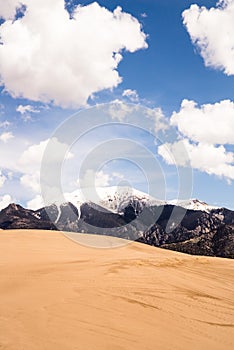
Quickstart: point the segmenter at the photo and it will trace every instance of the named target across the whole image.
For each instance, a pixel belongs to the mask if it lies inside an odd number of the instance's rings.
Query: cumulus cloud
[[[111,175],[102,171],[102,170],[96,172],[92,169],[87,169],[83,177],[78,180],[78,185],[82,188],[92,188],[93,186],[98,187],[104,187],[110,185],[110,183],[112,179]]]
[[[51,163],[56,162],[60,160],[60,155],[67,151],[67,152],[66,155],[66,159],[70,159],[73,158],[73,154],[67,150],[68,146],[65,144],[60,142],[55,138],[51,139],[53,140],[46,139],[48,140],[41,141],[40,143],[31,145],[23,152],[18,161],[18,167],[21,171],[26,173],[27,174],[33,174],[38,171],[39,171],[46,148],[49,142],[51,142],[54,152],[49,155],[48,160],[48,161],[53,162]]]
[[[33,173],[39,170],[46,147],[48,144],[49,140],[44,140],[37,144],[31,145],[23,152],[18,161],[19,167],[20,168],[22,172]]]
[[[24,187],[29,188],[34,192],[37,193],[41,192],[40,191],[40,175],[39,171],[32,174],[25,174],[20,178],[20,182]]]
[[[182,140],[172,143],[165,143],[159,146],[158,149],[158,154],[165,160],[167,164],[186,167],[187,166],[191,166],[190,161],[189,154],[187,149],[189,144],[188,140]]]
[[[200,107],[194,101],[184,100],[183,101],[179,112],[173,112],[171,119],[171,125],[176,126],[181,133],[193,141],[212,144],[234,144],[234,101],[226,100],[213,104],[205,104]]]
[[[97,173],[95,177],[95,186],[100,187],[104,187],[109,185],[111,180],[111,176],[107,173],[104,173],[102,170],[98,172]]]
[[[120,181],[124,180],[124,175],[118,172],[113,172],[112,175],[115,181]]]
[[[0,210],[4,209],[5,208],[11,203],[13,202],[13,201],[12,197],[8,194],[7,194],[3,196],[0,196]]]
[[[203,172],[225,178],[228,180],[234,180],[234,154],[227,150],[227,145],[234,145],[234,104],[231,100],[226,100],[213,104],[205,104],[200,107],[193,101],[184,100],[181,105],[180,112],[173,112],[170,121],[171,127],[176,127],[176,131],[179,132],[178,141],[164,144],[158,147],[158,152],[168,164],[172,164],[184,167],[190,166]]]
[[[0,0],[0,18],[6,19],[6,20],[10,19],[14,19],[16,12],[17,9],[21,7],[21,4],[19,0]]]
[[[1,82],[7,92],[16,98],[21,97],[34,101],[40,101],[46,103],[52,102],[57,105],[64,107],[79,107],[86,104],[89,97],[102,90],[116,87],[122,80],[117,70],[124,51],[134,52],[143,48],[147,48],[146,37],[138,20],[118,7],[112,12],[101,6],[96,2],[90,4],[86,6],[77,6],[74,10],[71,19],[65,8],[63,0],[21,0],[27,8],[23,17],[13,21],[5,21],[0,27],[1,42],[0,49],[0,70]],[[1,16],[7,19],[15,13],[15,7],[20,3],[14,0],[12,4],[1,9]]]
[[[185,10],[182,15],[183,17],[183,22],[186,27],[192,41],[195,46],[199,49],[200,53],[204,60],[206,66],[223,70],[226,75],[234,75],[234,25],[233,27],[234,19],[234,0],[224,0],[218,2],[216,8],[212,8],[208,9],[204,6],[200,7],[195,4],[191,5],[189,9]]]
[[[205,172],[211,175],[216,175],[220,177],[224,177],[231,180],[234,180],[234,156],[232,152],[227,152],[224,146],[216,146],[209,144],[201,144],[203,143],[195,144],[191,143],[188,139],[184,139],[171,144],[170,143],[166,143],[158,147],[158,152],[164,159],[168,164],[179,166],[190,166],[195,169]]]
[[[169,128],[169,124],[167,119],[166,119],[164,114],[161,108],[155,108],[151,109],[147,109],[145,113],[146,113],[146,116],[154,121],[154,130],[156,133],[160,131],[164,131]]]
[[[112,119],[121,122],[123,122],[128,115],[138,108],[137,106],[127,104],[118,99],[116,99],[110,103],[108,112]]]
[[[26,203],[26,205],[28,209],[37,210],[43,207],[44,207],[45,204],[43,200],[41,195],[36,195],[35,197]]]
[[[17,167],[19,171],[23,174],[20,178],[20,182],[24,187],[29,189],[33,192],[39,194],[41,189],[40,178],[40,170],[42,163],[44,154],[47,146],[49,142],[52,142],[53,152],[49,155],[47,160],[51,163],[55,163],[60,160],[60,154],[66,153],[65,159],[70,160],[74,155],[68,149],[67,145],[60,142],[55,138],[51,140],[47,139],[37,144],[30,145],[21,155],[17,163]]]
[[[0,141],[2,141],[4,143],[8,143],[8,141],[12,139],[13,137],[14,139],[14,134],[13,136],[12,132],[2,132],[4,133],[0,134]]]
[[[128,97],[130,101],[134,102],[138,102],[139,101],[139,97],[137,92],[136,90],[126,89],[125,91],[124,89],[122,96],[124,97]]]
[[[32,106],[30,105],[19,105],[16,109],[16,111],[20,113],[22,115],[24,115],[28,113],[39,113],[40,111]]]
[[[111,118],[115,121],[122,122],[133,123],[133,125],[141,125],[147,129],[147,128],[157,133],[160,131],[165,131],[169,126],[168,120],[165,116],[161,108],[145,108],[135,104],[136,105],[125,103],[120,100],[116,99],[109,104],[108,112]]]
[[[0,128],[5,128],[9,127],[11,123],[7,120],[0,122]]]
[[[2,174],[2,172],[0,169],[0,188],[3,186],[6,180],[6,176]]]
[[[77,183],[79,187],[83,188],[88,187],[86,188],[91,188],[94,186],[98,188],[99,187],[105,187],[118,184],[120,181],[124,180],[124,175],[118,172],[108,172],[101,170],[100,170],[96,172],[92,169],[87,169],[83,177],[78,180]]]
[[[19,105],[16,109],[16,111],[20,113],[23,120],[26,122],[32,119],[31,116],[32,113],[40,113],[40,110],[37,109],[30,105]]]

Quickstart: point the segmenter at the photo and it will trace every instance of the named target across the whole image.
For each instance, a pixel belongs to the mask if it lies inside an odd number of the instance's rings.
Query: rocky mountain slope
[[[6,208],[0,211],[0,228],[3,229],[41,229],[56,230],[55,226],[48,217],[46,218],[42,218],[38,216],[36,211],[26,209],[19,205],[13,203]]]
[[[230,258],[234,258],[234,212],[226,209],[221,209],[213,210],[209,213],[202,211],[187,210],[185,215],[181,222],[174,229],[167,231],[167,226],[174,207],[169,205],[163,207],[162,213],[156,223],[143,233],[142,237],[137,240],[140,242],[164,248],[197,255],[216,256]]]
[[[224,208],[215,209],[204,207],[204,210],[193,210],[184,208],[169,204],[163,205],[154,205],[149,200],[133,197],[135,198],[121,202],[121,210],[115,208],[115,212],[91,202],[82,203],[78,208],[70,202],[59,205],[53,204],[35,211],[23,208],[20,205],[12,204],[0,212],[0,228],[5,229],[40,229],[59,230],[88,233],[93,233],[117,236],[123,238],[134,240],[150,245],[178,251],[191,254],[234,258],[234,212]]]

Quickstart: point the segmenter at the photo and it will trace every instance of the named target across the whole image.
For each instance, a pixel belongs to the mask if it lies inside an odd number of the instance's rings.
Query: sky
[[[210,204],[234,209],[233,195],[234,191],[234,0],[215,1],[207,0],[133,0],[118,1],[38,0],[0,0],[0,210],[13,201],[35,210],[44,204],[46,192],[47,200],[56,198],[56,183],[61,185],[63,193],[71,193],[81,186],[101,186],[128,185],[151,194],[161,199],[178,199],[197,198]]]

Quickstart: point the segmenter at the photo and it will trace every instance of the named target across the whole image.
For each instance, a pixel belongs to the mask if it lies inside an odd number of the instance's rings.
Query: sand
[[[234,261],[220,258],[195,257],[135,243],[115,249],[102,249],[88,248],[75,243],[57,232],[20,230],[22,231],[0,231],[0,349],[25,350],[43,349],[70,350],[153,350],[157,349],[180,350],[187,349],[211,350],[234,349],[234,312],[233,291]]]

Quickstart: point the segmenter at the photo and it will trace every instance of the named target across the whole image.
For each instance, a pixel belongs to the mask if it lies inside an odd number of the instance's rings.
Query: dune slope
[[[0,349],[23,350],[76,350],[112,350],[199,349],[226,350],[234,348],[234,313],[233,290],[234,260],[190,256],[137,243],[133,243],[116,249],[101,249],[89,248],[75,243],[57,232],[21,230],[22,231],[0,231]]]

